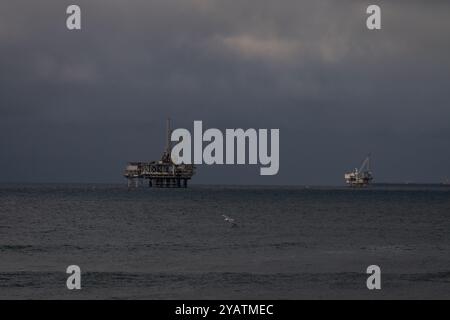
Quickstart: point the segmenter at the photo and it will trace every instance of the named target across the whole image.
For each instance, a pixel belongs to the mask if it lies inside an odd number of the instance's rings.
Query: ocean
[[[142,188],[129,190],[123,185],[11,185],[0,185],[0,299],[349,299],[409,299],[450,298],[450,187],[421,185],[373,186],[366,189],[353,189],[342,187],[284,187],[192,186],[186,189],[156,189]],[[66,285],[66,267],[77,264],[82,270],[81,290],[67,290]],[[366,286],[368,265],[378,265],[381,269],[382,290],[368,290]],[[234,224],[225,220],[224,215],[234,219]]]

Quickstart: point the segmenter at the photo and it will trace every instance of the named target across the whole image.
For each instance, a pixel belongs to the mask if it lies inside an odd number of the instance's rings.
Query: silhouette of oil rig
[[[162,156],[161,160],[148,162],[129,162],[124,172],[124,176],[127,180],[129,188],[133,187],[144,186],[146,183],[149,187],[166,188],[186,188],[188,183],[188,182],[195,173],[195,166],[190,164],[176,164],[172,161],[171,154],[171,126],[170,117],[167,120],[167,133],[166,148]]]
[[[369,154],[362,163],[360,168],[355,168],[353,172],[347,173],[346,173],[344,177],[347,184],[353,187],[363,187],[369,185],[370,183],[373,179],[373,177],[370,166],[370,154]]]

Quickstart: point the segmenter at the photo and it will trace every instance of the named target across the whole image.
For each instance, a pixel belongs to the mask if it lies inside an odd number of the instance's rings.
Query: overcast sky
[[[357,166],[370,151],[373,155],[373,170],[377,182],[440,182],[450,174],[450,1],[389,1],[211,0],[145,0],[33,1],[12,0],[0,2],[0,182],[125,182],[121,175],[127,161],[159,159],[163,150],[165,138],[165,118],[170,115],[176,128],[192,128],[193,120],[203,120],[204,128],[280,128],[280,171],[276,177],[259,176],[259,166],[200,166],[193,182],[225,184],[292,184],[325,185],[343,183],[343,174]],[[65,22],[67,6],[73,3],[80,5],[82,12],[82,31],[67,31]],[[368,31],[365,25],[368,4],[379,4],[382,9],[382,31]]]

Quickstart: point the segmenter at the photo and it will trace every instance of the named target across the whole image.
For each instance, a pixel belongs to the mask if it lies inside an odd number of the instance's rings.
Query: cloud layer
[[[340,184],[345,170],[352,169],[370,151],[373,155],[377,181],[439,181],[450,175],[450,121],[450,44],[447,40],[450,29],[450,4],[446,1],[377,1],[382,9],[382,31],[372,32],[365,28],[365,10],[370,2],[351,0],[342,1],[254,0],[232,1],[221,0],[125,1],[111,0],[77,1],[82,9],[82,32],[69,32],[65,27],[67,2],[43,0],[35,3],[20,0],[0,5],[0,181],[121,182],[121,170],[127,161],[159,158],[164,144],[164,120],[171,115],[176,127],[192,127],[193,120],[203,120],[204,126],[221,128],[280,128],[281,150],[279,175],[275,177],[259,177],[257,167],[200,167],[195,182],[202,183],[270,184]]]

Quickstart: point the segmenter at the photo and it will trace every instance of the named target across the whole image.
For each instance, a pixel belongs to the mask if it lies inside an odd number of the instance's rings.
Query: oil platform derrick
[[[167,134],[166,147],[160,161],[142,162],[129,162],[125,170],[124,175],[128,182],[128,187],[137,187],[146,183],[147,183],[149,187],[166,188],[186,188],[188,182],[195,173],[195,169],[194,165],[188,164],[176,164],[172,161],[171,154],[171,128],[170,119],[167,119]]]
[[[355,168],[353,172],[346,173],[344,177],[347,184],[353,187],[363,187],[369,185],[372,180],[373,180],[373,177],[370,166],[370,154],[369,154],[362,163],[360,168]]]

